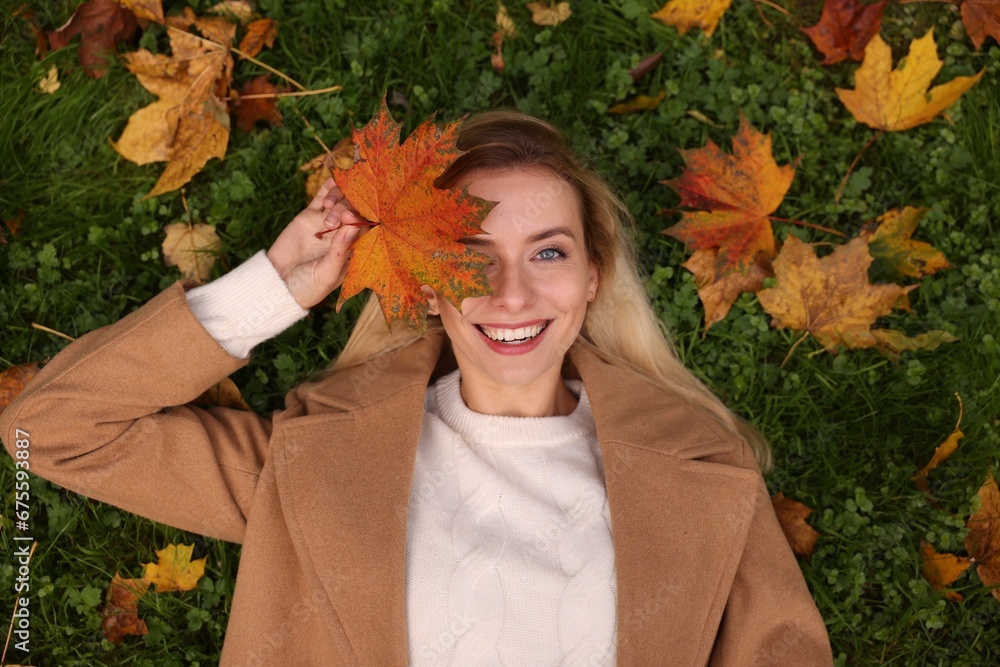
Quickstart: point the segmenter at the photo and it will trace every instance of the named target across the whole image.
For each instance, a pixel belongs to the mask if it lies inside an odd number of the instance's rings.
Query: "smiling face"
[[[514,170],[476,172],[468,184],[470,194],[498,203],[481,225],[486,233],[463,239],[466,245],[492,259],[486,271],[495,295],[464,299],[461,312],[445,299],[429,295],[431,308],[439,312],[462,374],[463,384],[470,383],[485,390],[536,389],[541,386],[556,387],[565,353],[576,339],[585,318],[588,301],[597,292],[598,268],[588,260],[580,202],[571,184],[543,169],[520,169]]]

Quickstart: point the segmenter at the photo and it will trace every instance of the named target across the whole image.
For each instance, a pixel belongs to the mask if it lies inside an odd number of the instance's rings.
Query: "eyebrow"
[[[566,235],[572,240],[576,240],[575,234],[570,228],[563,226],[558,226],[540,232],[533,235],[527,239],[527,243],[534,243],[549,238],[560,235]],[[463,237],[457,240],[468,246],[476,246],[481,247],[494,245],[491,239],[479,237]]]

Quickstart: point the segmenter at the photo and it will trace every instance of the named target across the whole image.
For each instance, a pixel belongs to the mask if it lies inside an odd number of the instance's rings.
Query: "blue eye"
[[[555,247],[551,247],[540,250],[538,254],[539,258],[545,261],[553,261],[560,258],[566,257],[566,253],[559,248]],[[548,255],[544,255],[547,253],[553,253]]]

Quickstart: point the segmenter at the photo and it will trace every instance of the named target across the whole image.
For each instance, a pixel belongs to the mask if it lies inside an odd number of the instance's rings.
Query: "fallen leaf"
[[[734,290],[743,285],[757,285],[762,270],[776,254],[775,240],[769,217],[779,206],[792,182],[797,162],[779,167],[771,154],[771,136],[759,134],[741,114],[739,131],[733,140],[733,155],[726,154],[709,140],[705,148],[679,151],[687,166],[679,178],[660,182],[678,191],[682,206],[709,210],[683,213],[681,221],[662,232],[681,241],[694,251],[716,249],[714,271],[710,271],[703,265],[707,255],[701,255],[694,263],[699,284],[699,294],[709,292],[720,298],[706,307],[706,324],[724,316],[739,293]],[[722,285],[713,288],[709,277]]]
[[[114,644],[120,644],[125,635],[144,635],[148,633],[147,625],[138,615],[138,601],[145,595],[151,582],[144,578],[132,579],[123,579],[117,571],[108,590],[105,606],[102,611],[101,629],[105,637]]]
[[[232,112],[236,119],[237,128],[245,132],[251,132],[256,121],[265,121],[277,126],[282,126],[282,115],[276,105],[276,95],[280,92],[286,92],[288,87],[279,88],[268,81],[268,74],[253,77],[243,85],[235,96],[231,106]],[[271,97],[247,97],[245,96],[271,95]]]
[[[628,72],[634,83],[639,81],[643,77],[655,68],[663,60],[664,52],[657,52],[645,58],[635,67],[629,70]]]
[[[386,323],[401,321],[423,333],[426,329],[427,301],[419,287],[426,283],[459,309],[462,299],[493,294],[485,270],[489,260],[485,255],[468,250],[458,239],[483,233],[481,223],[495,204],[470,195],[465,188],[437,189],[432,183],[460,153],[455,144],[461,120],[438,126],[426,120],[400,145],[400,125],[392,119],[384,100],[375,118],[361,130],[354,129],[355,163],[351,169],[334,171],[335,181],[357,212],[376,226],[356,240],[336,308],[338,312],[345,301],[368,286],[377,294]]]
[[[164,15],[161,0],[119,0],[119,4],[131,11],[138,19],[164,24]]]
[[[957,424],[945,441],[936,448],[932,457],[926,465],[911,478],[916,484],[919,489],[925,492],[929,492],[929,488],[927,484],[927,477],[930,472],[947,459],[957,450],[960,440],[965,436],[959,427],[962,420],[963,406],[960,395],[956,393],[959,401],[960,410]]]
[[[86,74],[92,78],[101,78],[108,72],[106,59],[114,54],[117,44],[132,39],[140,30],[134,14],[121,6],[114,0],[87,0],[77,8],[70,20],[56,31],[49,34],[49,39],[52,49],[61,49],[67,46],[74,36],[79,35],[81,39],[78,51],[79,58]]]
[[[24,211],[21,209],[16,217],[2,221],[10,232],[12,236],[17,236],[20,232],[25,215]]]
[[[548,4],[540,1],[527,3],[527,7],[532,14],[532,20],[535,24],[545,26],[556,26],[567,20],[571,16],[572,12],[569,2],[555,2],[554,0]]]
[[[270,19],[260,19],[250,23],[247,27],[247,31],[240,43],[239,50],[248,56],[253,57],[259,54],[265,46],[269,48],[273,47],[274,41],[276,37],[278,26],[276,22]]]
[[[938,348],[941,344],[955,342],[960,340],[948,332],[941,330],[932,330],[910,337],[900,331],[888,329],[873,329],[872,333],[877,340],[876,349],[894,362],[899,360],[902,352],[922,350],[932,351]],[[893,308],[901,308],[903,304],[895,303]],[[909,307],[908,300],[905,305]]]
[[[967,523],[968,533],[964,541],[964,546],[977,564],[977,573],[985,586],[1000,586],[1000,523],[996,523],[1000,517],[1000,491],[992,474],[990,474],[977,494],[980,502],[980,510],[970,517]],[[1000,600],[1000,588],[994,588],[991,592],[996,599]]]
[[[665,98],[665,91],[661,91],[656,97],[652,97],[641,94],[629,101],[624,103],[614,105],[608,111],[613,114],[624,114],[655,109]]]
[[[902,209],[892,209],[878,218],[873,230],[864,230],[861,236],[868,241],[869,251],[874,260],[873,268],[891,280],[907,277],[917,278],[932,274],[941,269],[952,267],[944,255],[930,244],[910,239],[917,225],[929,209],[906,206]]]
[[[789,236],[773,264],[777,281],[776,286],[758,292],[758,299],[764,309],[774,318],[772,325],[779,328],[790,328],[811,333],[829,352],[835,352],[839,344],[849,348],[875,347],[880,342],[869,328],[877,318],[888,313],[900,296],[914,289],[916,285],[905,287],[894,284],[871,284],[868,279],[868,268],[872,260],[864,239],[857,238],[836,247],[830,255],[818,260],[811,245]]]
[[[156,586],[156,592],[183,591],[191,590],[195,588],[199,579],[203,576],[207,557],[191,561],[194,544],[190,545],[169,545],[163,549],[156,551],[158,558],[158,563],[145,563],[144,578]]]
[[[1000,3],[996,0],[964,0],[961,5],[961,13],[964,25],[969,36],[977,50],[981,47],[987,37],[991,37],[1000,44]]]
[[[112,145],[123,157],[140,165],[160,161],[169,162],[147,198],[175,190],[187,183],[212,157],[224,159],[230,131],[229,113],[223,100],[227,95],[232,74],[233,62],[229,48],[235,35],[235,25],[220,17],[196,17],[188,7],[183,16],[167,18],[172,55],[154,54],[144,49],[125,55],[126,66],[158,100],[132,114],[122,135]],[[203,38],[185,30],[192,27],[212,39]]]
[[[748,271],[731,271],[723,278],[717,280],[716,273],[718,249],[696,250],[683,266],[695,275],[698,294],[705,310],[705,327],[706,331],[715,323],[725,318],[736,299],[744,292],[755,292],[761,289],[765,278],[773,275],[770,265],[761,259],[751,264]]]
[[[310,202],[317,193],[324,182],[333,175],[332,169],[334,165],[340,169],[348,169],[353,165],[355,152],[352,137],[344,137],[334,146],[330,154],[324,153],[319,155],[300,167],[300,170],[309,174],[305,185],[307,197]]]
[[[57,67],[53,64],[48,72],[39,82],[37,86],[38,91],[45,94],[51,94],[57,91],[61,85],[58,79],[58,74]]]
[[[816,25],[802,29],[825,56],[822,64],[831,65],[849,58],[858,61],[863,61],[866,46],[873,36],[879,33],[883,10],[889,0],[884,0],[871,4],[864,4],[859,0],[825,0],[820,20]]]
[[[221,243],[214,226],[202,223],[190,224],[182,222],[176,222],[163,227],[166,235],[162,244],[164,259],[167,266],[177,266],[184,277],[192,279],[203,284],[208,280],[218,252],[221,248]]]
[[[192,401],[196,405],[204,407],[224,407],[251,411],[251,407],[247,404],[235,382],[230,378],[226,377],[208,389]]]
[[[507,8],[502,2],[498,2],[498,10],[495,18],[495,22],[499,30],[504,37],[517,37],[517,32],[516,27],[508,12]]]
[[[922,575],[932,586],[933,590],[944,591],[966,571],[972,562],[966,557],[957,557],[952,554],[938,553],[930,543],[922,540],[920,548],[921,565],[920,570]],[[964,599],[958,592],[948,591],[946,595],[947,599],[954,602],[960,602]]]
[[[972,77],[956,77],[947,83],[927,89],[942,68],[942,62],[938,59],[932,29],[923,37],[912,42],[907,56],[892,70],[892,57],[890,47],[876,34],[866,47],[864,61],[855,73],[855,89],[836,89],[838,96],[857,121],[876,129],[891,131],[905,130],[928,122],[941,113],[982,77],[985,68]]]
[[[11,16],[11,18],[21,17],[27,21],[35,37],[36,41],[35,56],[38,61],[49,51],[48,38],[44,30],[37,24],[34,13],[26,4],[22,4]]]
[[[37,374],[40,369],[39,362],[29,362],[9,367],[0,374],[0,413],[22,392],[24,388]]]
[[[671,0],[651,16],[669,26],[674,26],[682,36],[694,28],[701,28],[706,38],[712,35],[723,15],[731,4],[731,0]]]
[[[225,0],[214,5],[207,10],[207,13],[235,18],[241,25],[245,25],[252,20],[254,12],[253,7],[245,0]]]
[[[783,492],[779,492],[771,497],[772,504],[780,525],[793,552],[799,556],[808,557],[813,553],[816,541],[820,534],[807,523],[806,519],[814,510],[800,502],[791,499],[784,496]]]

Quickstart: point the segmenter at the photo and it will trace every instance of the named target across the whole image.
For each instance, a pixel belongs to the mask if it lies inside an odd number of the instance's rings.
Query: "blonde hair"
[[[582,164],[555,128],[539,119],[511,110],[493,110],[472,116],[462,124],[457,147],[466,152],[454,161],[434,185],[447,189],[467,180],[474,172],[543,167],[572,185],[582,207],[587,253],[599,270],[599,285],[594,301],[590,303],[576,344],[586,345],[604,361],[634,370],[649,379],[655,386],[679,396],[708,414],[729,431],[747,439],[762,471],[771,468],[771,453],[767,442],[757,430],[729,410],[678,358],[665,326],[655,315],[638,272],[634,244],[625,231],[635,231],[635,220],[604,179]],[[375,294],[370,296],[343,350],[325,374],[365,362],[408,345],[422,337],[414,330],[403,325],[387,328]],[[428,331],[444,329],[439,317],[428,316]]]

